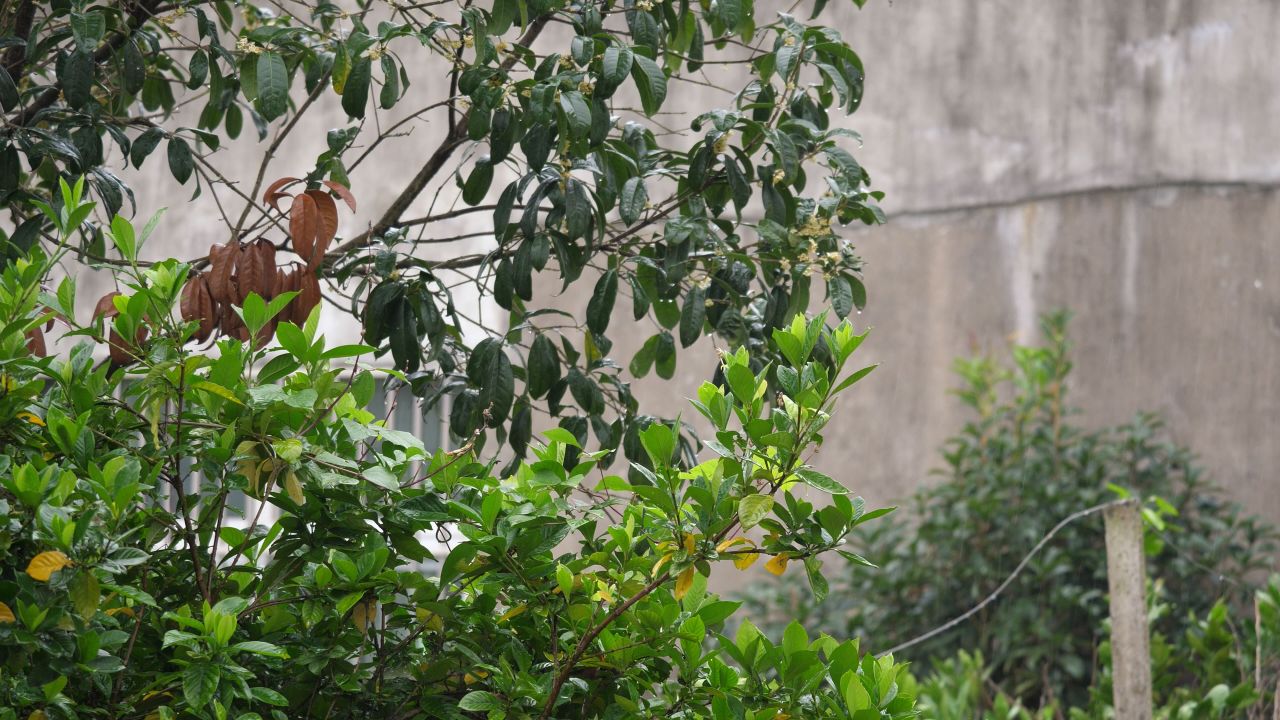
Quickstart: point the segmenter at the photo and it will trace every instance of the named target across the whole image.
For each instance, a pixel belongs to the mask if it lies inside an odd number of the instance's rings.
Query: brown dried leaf
[[[290,195],[279,191],[280,189],[290,184],[302,181],[298,178],[294,177],[282,177],[269,185],[264,193],[263,199],[279,212],[278,201]]]
[[[340,197],[348,206],[352,212],[356,212],[356,200],[354,196],[347,187],[333,181],[326,180],[322,183]]]
[[[290,214],[290,232],[293,250],[305,263],[310,264],[315,248],[315,243],[320,224],[319,214],[315,200],[308,194],[300,194],[294,198]]]

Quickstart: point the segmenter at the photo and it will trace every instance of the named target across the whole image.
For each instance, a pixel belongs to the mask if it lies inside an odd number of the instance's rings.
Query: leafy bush
[[[764,586],[751,601],[758,614],[773,611],[834,633],[874,638],[877,649],[894,647],[963,613],[984,599],[1051,528],[1072,513],[1113,499],[1112,484],[1141,496],[1161,498],[1176,513],[1175,526],[1151,533],[1147,572],[1162,584],[1171,605],[1156,627],[1171,637],[1182,636],[1191,618],[1205,616],[1219,599],[1236,608],[1247,607],[1256,571],[1270,567],[1275,535],[1273,529],[1218,496],[1187,448],[1161,439],[1159,419],[1146,414],[1123,426],[1090,431],[1072,424],[1066,394],[1070,365],[1065,316],[1055,315],[1043,321],[1044,347],[1013,347],[1011,368],[988,357],[956,363],[965,384],[956,394],[977,416],[946,444],[941,484],[918,493],[911,501],[914,523],[868,530],[857,537],[854,547],[882,570],[834,582],[826,604],[816,604],[803,588]],[[1029,707],[1084,705],[1092,682],[1104,666],[1099,655],[1107,615],[1105,553],[1100,520],[1069,524],[1032,562],[1000,599],[960,626],[902,652],[920,672],[965,650],[988,667],[988,682]]]
[[[778,574],[801,566],[814,588],[824,588],[821,554],[838,546],[852,529],[879,515],[803,460],[821,440],[835,397],[866,374],[843,372],[865,335],[798,316],[773,336],[786,360],[775,369],[777,404],[766,406],[768,379],[742,350],[723,357],[724,388],[704,383],[693,405],[715,430],[714,455],[692,467],[678,466],[676,432],[656,422],[639,435],[649,466],[635,465],[636,483],[602,471],[603,450],[588,451],[560,427],[529,443],[534,459],[501,476],[468,445],[452,451],[425,447],[412,435],[388,429],[364,408],[375,388],[374,373],[360,366],[371,346],[332,345],[317,333],[318,309],[301,324],[278,322],[272,347],[225,337],[204,355],[187,344],[201,324],[175,318],[190,266],[171,260],[121,271],[114,317],[77,322],[73,278],[46,293],[40,285],[64,253],[12,262],[0,274],[0,673],[0,718],[503,718],[904,718],[914,716],[913,699],[896,684],[902,665],[860,654],[857,645],[788,626],[777,646],[743,622],[732,642],[719,634],[739,606],[705,591],[714,564],[749,566],[760,557]],[[69,336],[86,339],[64,359],[34,357],[27,348],[30,333],[53,317],[67,325]],[[288,292],[268,302],[251,293],[236,314],[256,339],[293,297]],[[279,511],[278,521],[234,523],[227,501],[237,491]],[[78,187],[64,187],[64,211],[49,214],[65,239],[84,203]],[[132,362],[124,369],[92,355],[112,342],[128,347]],[[800,483],[831,494],[831,504],[819,508],[791,493]],[[432,534],[450,538],[432,554]]]

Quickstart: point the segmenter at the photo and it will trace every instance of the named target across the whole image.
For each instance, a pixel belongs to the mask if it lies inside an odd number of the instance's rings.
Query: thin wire
[[[1115,500],[1078,511],[1064,518],[1045,535],[1020,562],[1010,575],[991,593],[974,607],[957,617],[916,637],[894,646],[878,654],[878,658],[916,645],[945,632],[962,623],[992,603],[1020,574],[1039,551],[1060,531],[1068,525],[1080,519],[1114,507],[1136,503],[1135,498]]]

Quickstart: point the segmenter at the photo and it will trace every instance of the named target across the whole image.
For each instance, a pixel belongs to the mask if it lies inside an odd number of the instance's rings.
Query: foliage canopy
[[[7,245],[10,258],[54,238],[39,202],[59,203],[58,180],[85,176],[99,207],[68,240],[81,261],[100,266],[126,263],[107,238],[113,216],[132,209],[135,196],[115,168],[169,174],[226,225],[206,256],[193,258],[188,319],[205,318],[201,335],[246,336],[234,310],[251,291],[267,298],[300,290],[298,304],[310,306],[325,296],[363,318],[365,340],[403,371],[428,403],[452,395],[450,422],[457,437],[497,438],[524,455],[537,410],[557,419],[579,439],[644,462],[638,435],[654,419],[641,411],[624,374],[674,376],[678,351],[712,332],[731,350],[745,347],[756,370],[780,358],[770,333],[810,306],[811,291],[823,290],[840,318],[866,302],[858,257],[836,231],[843,223],[881,220],[867,174],[846,147],[858,137],[838,122],[862,102],[863,63],[835,30],[784,12],[766,20],[751,1],[566,3],[558,0],[277,4],[144,0],[126,5],[69,0],[51,3],[21,2],[7,22],[0,99],[9,121],[0,136],[0,190],[15,221]],[[312,167],[279,167],[285,141],[305,127],[304,114],[338,103],[349,124],[329,130]],[[361,165],[378,167],[380,196],[362,198],[379,213],[358,232],[345,227],[335,199],[356,208],[351,177]],[[612,362],[610,323],[628,295],[632,319],[652,328],[637,355]],[[550,311],[546,289],[584,284],[580,312]],[[223,161],[242,133],[262,149],[257,171]],[[503,310],[490,319],[460,306],[454,293],[480,293]],[[667,100],[691,89],[705,105],[673,110]]]
[[[865,335],[806,313],[815,281],[841,318],[865,301],[859,261],[836,227],[881,219],[865,175],[827,113],[850,114],[862,99],[862,63],[834,30],[783,13],[765,23],[749,1],[584,3],[529,1],[251,5],[227,0],[117,3],[17,2],[0,32],[0,191],[12,216],[0,276],[0,718],[609,718],[907,718],[916,712],[899,664],[794,623],[772,641],[745,620],[723,636],[737,606],[706,591],[714,563],[804,574],[816,593],[825,594],[821,557],[856,527],[881,515],[809,464],[838,396],[868,373],[845,366]],[[643,414],[610,350],[609,330],[619,296],[631,296],[631,317],[656,329],[627,369],[672,378],[678,350],[713,332],[728,349],[692,404],[712,433],[700,444],[680,425]],[[146,247],[158,225],[131,222],[135,196],[112,165],[157,171],[165,171],[222,214],[227,230],[205,256],[175,260]],[[357,210],[350,174],[391,146],[428,114],[435,144],[363,231],[343,232],[340,205]],[[436,448],[388,427],[366,409],[380,372],[430,401],[449,394],[457,448]],[[698,107],[684,134],[658,124],[670,88],[720,65],[751,71],[721,107]],[[335,100],[352,121],[329,132],[312,168],[271,168],[307,110]],[[79,263],[114,271],[118,290],[97,300],[91,319],[77,316],[75,274],[55,271]],[[362,318],[365,344],[331,344],[318,329],[322,295]],[[593,287],[583,313],[549,311],[533,291],[550,279]],[[263,148],[257,168],[228,168],[221,152],[251,126]],[[493,298],[504,318],[469,318],[453,296],[460,286]],[[479,223],[488,246],[469,251],[447,230],[455,219]],[[534,406],[560,423],[534,438]],[[801,484],[831,497],[820,506],[792,492]],[[500,469],[491,439],[495,437],[516,455]],[[248,495],[252,515],[236,519],[231,498]],[[384,357],[395,369],[371,371],[368,356]],[[626,477],[607,470],[622,452]],[[62,325],[51,356],[47,330]]]

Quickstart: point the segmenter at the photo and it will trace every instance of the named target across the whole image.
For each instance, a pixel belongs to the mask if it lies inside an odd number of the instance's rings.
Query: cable
[[[1075,521],[1113,507],[1136,503],[1136,499],[1118,499],[1078,511],[1063,519],[1046,534],[1019,563],[1010,575],[992,592],[974,607],[957,617],[916,637],[894,646],[876,655],[882,657],[916,645],[947,631],[973,616],[995,600],[1018,576],[1026,567],[1032,558],[1063,528]]]

